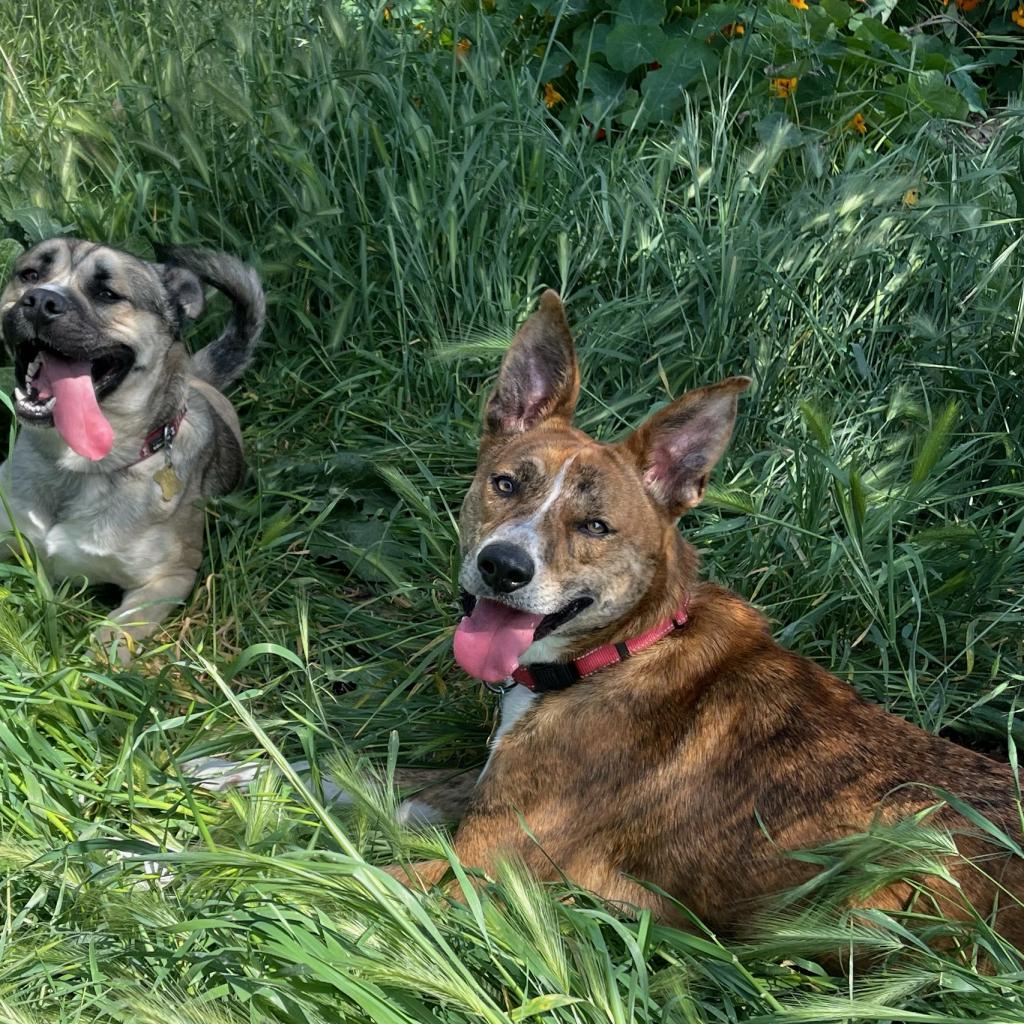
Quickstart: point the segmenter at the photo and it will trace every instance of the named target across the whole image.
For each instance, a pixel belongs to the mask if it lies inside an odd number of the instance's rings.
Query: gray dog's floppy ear
[[[522,433],[550,417],[571,418],[579,391],[579,371],[571,335],[560,298],[554,290],[547,290],[541,297],[538,310],[523,323],[503,360],[496,387],[486,406],[485,425],[487,436],[493,438]]]
[[[205,306],[205,298],[202,282],[193,272],[183,267],[171,263],[160,266],[159,270],[166,294],[180,321],[195,321],[201,314]]]

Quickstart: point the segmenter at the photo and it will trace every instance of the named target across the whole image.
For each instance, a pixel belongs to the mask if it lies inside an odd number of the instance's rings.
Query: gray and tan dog
[[[238,417],[223,392],[249,365],[264,322],[264,295],[256,272],[226,254],[187,248],[168,249],[163,263],[147,262],[113,248],[77,239],[55,238],[38,244],[19,258],[0,300],[1,331],[15,358],[14,409],[21,428],[9,460],[0,467],[0,485],[7,509],[0,512],[0,526],[9,530],[11,517],[55,578],[85,577],[91,584],[110,583],[124,589],[123,602],[111,615],[118,628],[101,634],[104,644],[122,632],[135,641],[146,637],[190,594],[201,559],[204,528],[202,500],[231,491],[243,477],[244,461]],[[223,292],[233,304],[233,319],[220,337],[191,357],[182,338],[185,326],[202,315],[205,282]]]

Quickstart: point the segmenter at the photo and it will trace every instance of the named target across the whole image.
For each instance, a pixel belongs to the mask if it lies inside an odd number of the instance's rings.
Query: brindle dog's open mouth
[[[74,378],[76,371],[82,376],[87,369],[91,379],[94,402],[98,402],[117,388],[123,381],[134,364],[134,352],[122,344],[97,355],[60,350],[51,344],[36,338],[18,342],[15,363],[16,384],[13,395],[15,411],[21,419],[39,425],[53,424],[53,415],[59,392],[72,389],[66,387],[65,381]],[[68,403],[76,400],[72,395]]]
[[[547,615],[539,624],[534,634],[534,641],[541,639],[568,622],[593,603],[593,597],[579,597],[570,602],[560,611]]]
[[[569,621],[593,603],[593,598],[584,596],[573,600],[562,609],[543,618],[535,629],[533,637],[535,641],[541,639]],[[477,597],[464,590],[460,590],[460,602],[464,615],[468,616],[472,614],[477,602]]]
[[[547,615],[520,610],[504,603],[487,598],[478,599],[463,591],[462,602],[466,615],[459,624],[454,637],[453,648],[457,662],[469,674],[486,682],[496,682],[511,675],[519,663],[519,659],[532,644],[568,622],[593,602],[593,598],[584,595],[571,601],[558,611]]]

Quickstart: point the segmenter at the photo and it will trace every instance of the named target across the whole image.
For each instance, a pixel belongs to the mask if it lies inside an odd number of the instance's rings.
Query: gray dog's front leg
[[[112,613],[111,618],[116,625],[105,627],[97,635],[98,642],[106,649],[115,638],[124,636],[134,643],[151,635],[166,618],[191,595],[196,577],[196,570],[186,569],[156,577],[140,587],[125,591],[121,605]],[[118,647],[118,657],[123,663],[131,658],[130,644]]]

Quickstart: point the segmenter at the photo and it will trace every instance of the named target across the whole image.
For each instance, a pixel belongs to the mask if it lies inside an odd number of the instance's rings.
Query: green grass
[[[547,120],[534,83],[502,62],[481,22],[465,17],[475,45],[466,63],[419,47],[382,23],[309,2],[90,4],[37,0],[0,10],[0,220],[18,243],[66,229],[148,254],[155,239],[223,246],[256,263],[269,289],[269,327],[255,368],[233,394],[245,428],[251,472],[243,490],[211,509],[204,580],[163,646],[122,672],[92,660],[87,639],[109,606],[71,585],[48,582],[31,563],[0,566],[0,829],[7,918],[0,933],[0,1021],[268,1022],[473,1020],[630,1021],[1018,1021],[1024,1013],[1020,961],[980,922],[969,936],[997,967],[986,975],[915,940],[942,922],[881,919],[855,932],[880,958],[838,978],[811,963],[810,937],[837,933],[835,903],[877,869],[909,871],[941,854],[945,838],[914,829],[821,856],[845,863],[808,914],[780,919],[757,948],[617,919],[582,892],[570,904],[513,871],[469,906],[412,896],[369,865],[437,839],[400,834],[372,813],[390,797],[371,785],[365,806],[339,817],[281,778],[246,796],[211,797],[184,786],[174,764],[202,753],[269,751],[374,766],[480,762],[493,703],[451,665],[457,508],[472,468],[481,403],[511,331],[544,285],[565,294],[585,366],[580,425],[608,439],[674,394],[734,372],[755,378],[708,503],[684,523],[709,572],[759,604],[781,638],[905,717],[984,749],[1015,752],[1024,648],[1024,526],[1021,213],[1015,200],[1023,123],[1013,113],[985,151],[945,124],[890,149],[866,152],[855,139],[824,140],[817,156],[757,138],[728,95],[656,132],[619,135],[602,144]],[[153,861],[174,874],[159,886]]]

